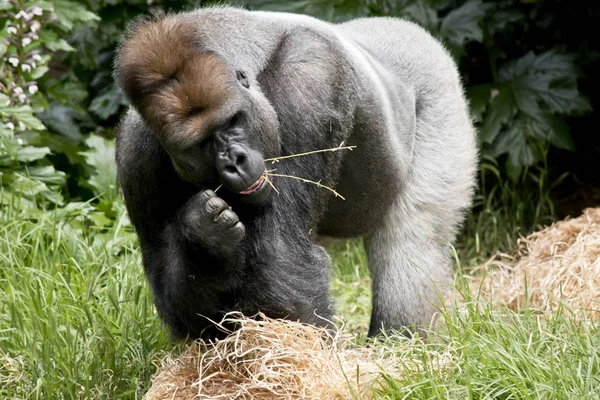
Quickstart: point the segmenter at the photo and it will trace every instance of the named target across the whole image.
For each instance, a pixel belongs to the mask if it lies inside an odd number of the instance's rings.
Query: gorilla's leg
[[[390,210],[382,225],[369,237],[365,241],[373,285],[373,309],[369,333],[371,337],[383,330],[408,328],[414,331],[421,327],[429,324],[443,294],[448,290],[451,274],[451,264],[448,244],[454,241],[456,221],[450,221],[451,216],[443,214],[441,210],[431,207],[414,207],[406,205],[400,198]]]

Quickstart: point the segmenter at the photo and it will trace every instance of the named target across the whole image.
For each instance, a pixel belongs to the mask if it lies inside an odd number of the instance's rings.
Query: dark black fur
[[[317,224],[324,212],[329,196],[327,191],[300,182],[272,178],[279,194],[272,192],[262,204],[247,204],[224,189],[213,192],[218,182],[211,182],[209,186],[194,186],[181,179],[173,167],[170,157],[138,114],[131,112],[122,122],[117,143],[118,179],[123,192],[130,217],[139,236],[145,270],[151,286],[159,313],[177,337],[209,337],[215,334],[211,321],[220,321],[224,313],[238,310],[249,316],[260,311],[271,317],[288,318],[318,325],[327,325],[331,315],[328,292],[330,258],[322,247],[313,243],[317,230]],[[311,149],[336,147],[348,136],[352,110],[345,107],[345,96],[337,96],[329,89],[345,84],[334,80],[345,75],[332,69],[327,79],[334,79],[326,92],[315,92],[312,84],[295,88],[305,95],[291,99],[286,87],[296,82],[286,82],[284,69],[293,65],[297,72],[304,68],[297,62],[306,63],[304,73],[309,73],[315,62],[314,52],[294,53],[295,43],[314,42],[313,46],[327,46],[327,42],[314,38],[309,31],[283,37],[276,52],[266,67],[256,78],[278,114],[281,148],[277,154],[292,154]],[[341,153],[325,153],[308,158],[287,160],[266,168],[277,168],[277,173],[294,175],[334,185],[341,160]],[[294,58],[294,64],[286,63],[289,57]]]

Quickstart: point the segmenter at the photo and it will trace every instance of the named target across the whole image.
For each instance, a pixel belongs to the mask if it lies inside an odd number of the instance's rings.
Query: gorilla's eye
[[[200,107],[194,107],[196,108],[192,108],[189,112],[189,117],[194,117],[198,116],[204,112],[204,108]]]
[[[241,84],[246,88],[249,88],[250,85],[248,80],[247,76],[244,71],[240,70],[239,70],[237,71],[236,72],[236,77]]]

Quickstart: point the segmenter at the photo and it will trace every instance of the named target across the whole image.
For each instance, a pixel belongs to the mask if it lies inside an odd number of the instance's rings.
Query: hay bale
[[[600,208],[588,208],[580,217],[557,222],[548,227],[519,240],[519,249],[512,255],[501,254],[476,269],[469,278],[473,298],[482,297],[497,306],[506,306],[515,311],[520,310],[528,303],[530,309],[543,313],[555,312],[561,305],[579,317],[586,316],[591,319],[600,319]]]
[[[393,349],[388,349],[384,346],[358,347],[353,344],[353,336],[333,335],[325,330],[296,322],[270,319],[263,316],[259,319],[249,319],[236,314],[227,316],[225,322],[238,324],[239,328],[224,339],[213,342],[198,341],[188,347],[182,355],[165,357],[152,380],[152,386],[143,399],[148,400],[206,398],[215,399],[324,399],[371,398],[371,388],[384,373],[397,379],[425,368],[445,369],[454,364],[450,352],[430,350],[418,339],[402,344],[396,343]],[[425,356],[418,360],[405,356],[417,346],[421,346]]]

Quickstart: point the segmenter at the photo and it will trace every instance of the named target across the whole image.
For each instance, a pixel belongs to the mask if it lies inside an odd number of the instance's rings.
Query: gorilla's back
[[[448,205],[448,210],[463,209],[470,203],[473,176],[477,157],[475,136],[457,69],[451,57],[441,44],[422,28],[411,22],[391,17],[363,18],[339,24],[331,24],[305,15],[271,12],[253,12],[227,7],[200,9],[191,14],[198,24],[200,33],[210,32],[201,39],[207,46],[216,48],[235,66],[239,63],[257,74],[266,67],[272,54],[277,51],[281,38],[297,31],[310,30],[327,41],[332,50],[331,54],[313,55],[333,64],[341,62],[350,66],[357,76],[348,77],[348,85],[356,86],[356,109],[353,132],[346,144],[357,145],[356,150],[346,153],[337,189],[348,201],[331,200],[320,224],[320,233],[335,236],[354,236],[367,234],[377,228],[392,203],[403,197],[413,206]]]

